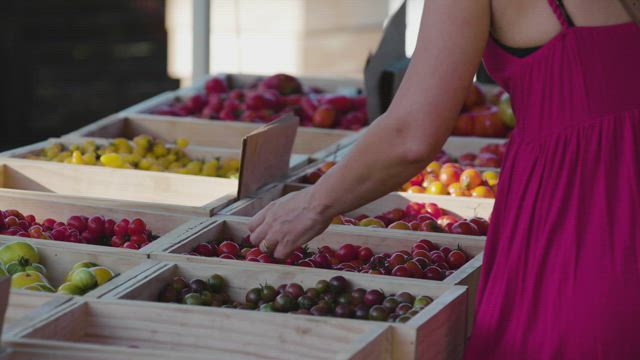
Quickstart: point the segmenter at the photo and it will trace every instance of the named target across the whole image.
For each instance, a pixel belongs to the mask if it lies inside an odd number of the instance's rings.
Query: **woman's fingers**
[[[275,246],[270,242],[266,239],[261,242],[260,243],[259,247],[260,251],[266,254],[270,254],[272,253]]]
[[[309,209],[308,191],[303,191],[292,193],[270,204],[252,218],[248,225],[251,234],[250,240],[253,245],[259,247],[263,252],[267,252],[277,259],[285,259],[293,250],[307,242],[324,230],[330,221],[319,216]]]
[[[254,232],[264,221],[270,208],[271,208],[272,203],[270,203],[264,208],[255,215],[251,219],[248,224],[248,228],[250,232]],[[258,244],[253,244],[256,245]]]
[[[269,232],[269,228],[268,224],[264,223],[258,227],[255,231],[251,232],[250,238],[250,242],[255,246],[259,246],[264,240],[267,236]]]
[[[291,242],[284,241],[280,242],[278,242],[273,253],[273,257],[277,259],[282,260],[286,259],[289,255],[297,246],[293,245],[293,246],[289,243]]]

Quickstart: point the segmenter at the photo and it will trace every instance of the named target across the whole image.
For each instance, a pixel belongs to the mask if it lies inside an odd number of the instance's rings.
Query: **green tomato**
[[[57,289],[57,293],[69,295],[75,295],[80,296],[84,294],[85,292],[84,290],[75,284],[70,282],[67,282],[63,284]]]
[[[28,266],[25,267],[25,271],[35,271],[45,275],[47,274],[47,272],[46,268],[42,265],[37,263],[33,263]]]
[[[40,259],[39,254],[37,250],[34,246],[29,243],[21,241],[17,241],[5,245],[0,248],[0,261],[4,264],[8,264],[14,261],[18,261],[22,257],[26,258],[32,263],[39,263]]]
[[[76,270],[71,277],[71,282],[77,286],[85,291],[91,290],[97,286],[97,281],[95,276],[91,270],[84,268]]]

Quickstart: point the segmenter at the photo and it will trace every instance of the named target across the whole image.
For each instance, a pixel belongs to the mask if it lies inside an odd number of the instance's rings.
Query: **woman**
[[[637,229],[640,190],[640,27],[633,24],[620,3],[610,0],[538,0],[459,0],[455,1],[426,1],[418,42],[410,68],[389,110],[375,122],[349,155],[310,189],[289,195],[263,209],[250,223],[252,243],[271,250],[279,258],[323,232],[335,215],[345,213],[395,189],[425,166],[442,146],[450,132],[482,55],[489,73],[510,93],[518,122],[506,155],[486,247],[473,333],[466,354],[466,359],[640,359],[640,346],[634,340],[640,339],[640,233]]]

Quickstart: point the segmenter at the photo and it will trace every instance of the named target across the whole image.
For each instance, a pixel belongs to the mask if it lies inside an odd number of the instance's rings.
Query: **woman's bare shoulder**
[[[514,47],[533,47],[542,45],[555,36],[561,29],[561,25],[553,11],[548,0],[492,0],[492,32],[494,36],[507,45]],[[619,0],[562,0],[568,14],[577,26],[595,26],[608,25],[630,21],[629,17]]]

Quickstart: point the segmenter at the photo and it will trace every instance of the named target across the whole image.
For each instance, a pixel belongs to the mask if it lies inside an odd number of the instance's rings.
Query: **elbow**
[[[405,141],[402,152],[402,161],[408,165],[425,165],[432,160],[432,150],[427,141]]]
[[[409,115],[405,116],[400,116],[393,119],[404,119],[401,121],[391,121],[392,127],[388,129],[387,136],[393,136],[393,142],[399,153],[400,161],[408,166],[427,165],[442,147],[448,136],[452,130],[452,125],[450,129],[445,122],[425,123],[424,118],[418,118]]]

